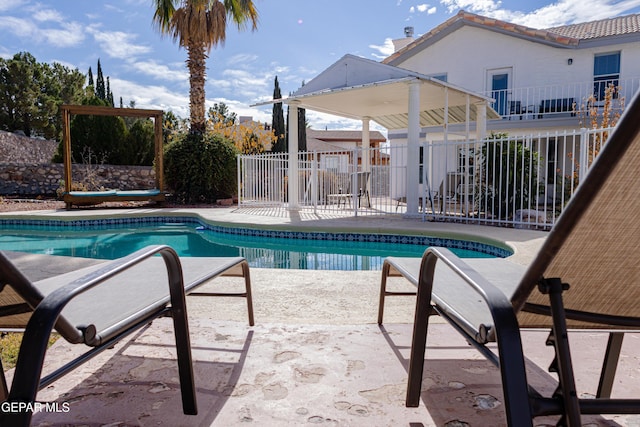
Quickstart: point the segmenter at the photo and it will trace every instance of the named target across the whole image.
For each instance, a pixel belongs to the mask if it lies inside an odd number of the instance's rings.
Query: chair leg
[[[599,383],[596,396],[598,398],[610,398],[614,379],[617,368],[619,357],[624,336],[624,332],[610,332],[607,346]]]
[[[235,293],[227,292],[191,292],[187,295],[192,296],[224,297],[242,297],[247,299],[247,305],[249,325],[255,326],[251,285],[249,265],[247,261],[243,261],[240,265],[242,269],[242,273],[240,274],[232,272],[233,273],[223,273],[222,276],[225,276],[243,278],[245,282],[245,292],[239,292]]]
[[[405,406],[410,407],[418,407],[420,400],[425,357],[429,318],[434,312],[431,302],[434,275],[437,258],[434,254],[427,254],[421,262],[417,294],[410,358],[408,378],[408,383]]]
[[[245,287],[247,302],[248,315],[249,325],[253,326],[255,325],[254,318],[254,312],[253,307],[251,285],[249,264],[247,262],[243,262],[242,265],[243,275],[245,282]]]
[[[410,360],[408,376],[408,384],[406,396],[406,407],[419,407],[424,368],[429,318],[432,311],[431,302],[431,286],[419,286],[418,290],[410,356]]]
[[[179,262],[177,255],[171,256],[163,252],[162,255],[167,265],[167,271],[169,278],[169,287],[171,303],[171,313],[173,321],[175,339],[182,401],[183,407],[183,413],[189,415],[197,415],[197,406],[191,349],[186,304],[186,299],[184,291],[184,285]]]
[[[386,286],[390,268],[390,264],[385,261],[382,268],[382,274],[380,292],[379,300],[378,319],[378,325],[383,325],[384,306],[386,294]]]
[[[23,336],[14,373],[11,389],[8,395],[8,400],[13,402],[30,403],[34,402],[38,391],[41,375],[49,338],[59,312],[52,313],[46,310],[36,310],[29,320]],[[27,408],[16,411],[0,411],[0,425],[15,426],[29,426],[33,412]]]
[[[580,406],[576,386],[569,345],[565,313],[562,298],[562,291],[569,289],[568,285],[562,283],[559,278],[542,279],[539,284],[539,288],[542,293],[549,295],[550,304],[552,316],[554,341],[558,372],[559,382],[557,393],[561,394],[564,411],[563,417],[569,426],[577,426],[581,425]]]
[[[415,296],[417,292],[407,292],[387,291],[387,280],[390,275],[391,264],[385,261],[383,264],[382,273],[380,292],[379,302],[378,317],[378,325],[382,325],[383,321],[384,310],[384,306],[385,300],[387,296]]]
[[[2,360],[0,358],[0,402],[1,402],[5,401],[8,397],[8,388],[5,375],[4,373],[4,369],[2,364]]]

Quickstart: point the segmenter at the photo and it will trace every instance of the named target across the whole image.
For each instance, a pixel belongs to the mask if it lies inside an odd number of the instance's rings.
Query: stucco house
[[[307,150],[322,153],[320,160],[320,167],[337,171],[344,172],[348,170],[348,165],[353,164],[362,165],[362,151],[358,150],[362,145],[362,132],[357,130],[318,130],[307,127]],[[371,165],[381,165],[388,164],[389,156],[379,149],[383,143],[387,141],[385,136],[380,131],[371,131],[369,138],[369,145],[371,149]],[[353,159],[356,152],[357,159]]]
[[[581,128],[588,125],[582,112],[589,96],[594,95],[596,105],[603,105],[605,88],[611,83],[618,88],[615,95],[616,100],[630,99],[638,89],[640,82],[640,14],[543,29],[537,29],[461,11],[448,20],[414,40],[409,30],[408,37],[394,41],[399,49],[381,62],[440,79],[494,99],[492,106],[503,118],[487,122],[487,130],[527,135],[539,132]],[[439,132],[435,129],[423,129],[437,139]],[[389,140],[397,139],[403,132],[390,132]]]
[[[394,41],[396,52],[379,62],[347,54],[287,98],[279,101],[288,104],[290,117],[296,117],[298,107],[362,121],[362,149],[369,147],[371,121],[387,129],[389,163],[388,184],[383,191],[371,192],[384,195],[395,204],[378,207],[377,212],[399,211],[396,202],[406,202],[405,215],[416,215],[430,208],[434,212],[433,200],[440,201],[439,215],[447,215],[446,201],[455,198],[458,207],[451,216],[496,222],[511,216],[516,211],[534,210],[541,215],[539,222],[549,224],[565,204],[575,185],[574,173],[584,173],[592,141],[607,137],[588,130],[591,126],[585,107],[589,98],[597,111],[603,112],[605,89],[612,86],[613,113],[637,92],[640,84],[640,14],[545,29],[536,29],[462,11],[415,39],[411,29],[406,28],[405,37]],[[289,175],[297,175],[299,166],[295,158],[297,129],[290,129]],[[289,208],[298,209],[299,180],[288,180]],[[511,184],[497,181],[515,171],[528,173],[512,192]],[[363,171],[377,172],[366,156],[356,166]],[[491,131],[510,135],[506,141],[486,140]],[[516,161],[513,152],[526,151],[528,158]],[[507,211],[494,213],[501,204],[509,204]],[[482,152],[490,149],[501,151],[490,155]],[[506,171],[503,175],[491,173],[501,168]],[[526,161],[533,166],[513,166]],[[522,193],[526,189],[527,197],[513,195]]]
[[[640,86],[640,14],[636,14],[545,29],[537,29],[461,11],[450,19],[414,39],[412,28],[405,28],[405,37],[394,41],[396,51],[381,62],[441,80],[493,99],[490,105],[501,117],[486,122],[486,132],[505,133],[513,137],[521,136],[526,145],[539,154],[542,174],[546,174],[546,185],[539,202],[558,200],[557,180],[571,175],[577,170],[587,170],[577,159],[585,159],[589,137],[581,129],[593,127],[593,120],[601,127],[606,88],[612,86],[609,111],[613,115],[620,114],[626,100],[630,100]],[[429,171],[432,188],[450,174],[467,175],[465,164],[469,149],[445,144],[429,150],[433,163]],[[443,142],[443,126],[421,127],[420,140],[427,143]],[[449,124],[446,141],[465,140],[468,134],[462,124]],[[407,144],[407,131],[390,129],[388,135],[391,146]],[[598,117],[590,116],[590,111],[597,111]]]

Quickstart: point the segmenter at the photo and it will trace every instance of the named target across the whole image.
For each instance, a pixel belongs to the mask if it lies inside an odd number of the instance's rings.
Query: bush
[[[136,120],[130,127],[126,139],[126,149],[123,158],[124,164],[135,165],[142,165],[149,166],[153,165],[155,155],[154,140],[154,122],[148,119],[143,120]]]
[[[479,195],[479,209],[491,213],[494,218],[503,219],[510,218],[517,209],[527,208],[537,203],[537,197],[540,192],[537,172],[540,161],[538,153],[533,152],[520,141],[507,138],[506,134],[496,134],[490,136],[488,141],[482,146],[481,170],[485,176],[487,184],[476,190]]]
[[[92,156],[90,163],[96,163],[119,165],[128,164],[127,146],[126,141],[128,132],[126,124],[122,117],[112,116],[88,115],[83,114],[74,116],[70,124],[71,153],[72,161],[77,162],[87,160],[83,157],[89,152]],[[94,97],[83,100],[83,105],[107,106],[106,102]],[[55,162],[63,162],[63,151],[64,141],[61,140],[53,160]]]
[[[216,134],[189,134],[181,134],[176,140],[166,147],[164,154],[164,163],[165,183],[173,191],[179,203],[207,203],[214,202],[219,199],[228,198],[234,195],[237,189],[236,157],[238,152],[233,142]]]

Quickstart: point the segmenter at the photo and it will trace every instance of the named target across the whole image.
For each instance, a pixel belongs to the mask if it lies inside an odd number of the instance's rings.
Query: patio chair
[[[455,172],[448,172],[446,178],[446,188],[445,185],[445,179],[442,180],[440,185],[438,191],[434,193],[434,200],[438,201],[440,205],[439,213],[444,213],[448,205],[457,205],[459,201],[459,196],[458,192],[462,179],[462,175]]]
[[[355,197],[357,197],[357,203],[358,207],[361,207],[361,199],[366,199],[368,207],[371,207],[369,191],[369,182],[370,172],[358,172],[351,174],[347,187],[347,191],[334,194],[328,194],[327,198],[329,202],[336,200],[339,207],[342,202],[346,206],[347,200],[351,206],[351,200]],[[352,187],[356,189],[356,192],[352,191]]]
[[[512,426],[532,425],[533,417],[545,415],[560,415],[559,424],[574,426],[581,425],[581,414],[640,414],[640,399],[611,399],[611,390],[625,332],[636,331],[640,328],[640,261],[640,226],[635,215],[640,208],[640,98],[636,96],[545,241],[536,257],[528,267],[517,265],[506,259],[460,259],[445,248],[428,248],[421,259],[386,258],[383,268],[378,322],[382,323],[384,297],[394,294],[386,291],[386,277],[397,275],[405,277],[417,287],[417,300],[410,361],[406,406],[419,406],[429,316],[437,314],[444,318],[472,345],[500,369],[507,423]],[[576,385],[567,331],[597,329],[607,331],[609,335],[596,398],[583,398]],[[557,390],[550,396],[542,396],[527,380],[521,334],[523,328],[550,328],[549,343],[556,354],[549,371],[558,373]],[[495,351],[486,345],[493,342],[498,343]]]
[[[243,275],[246,281],[249,306],[249,321],[253,325],[253,315],[247,263],[243,257],[219,258],[208,258],[199,263],[187,258],[180,259],[173,249],[165,245],[147,247],[121,258],[36,281],[30,280],[5,253],[0,252],[0,330],[25,330],[21,345],[10,391],[3,373],[0,379],[0,402],[7,402],[11,410],[0,410],[0,425],[29,426],[37,392],[73,369],[159,317],[169,315],[173,319],[183,410],[185,414],[196,415],[197,409],[185,297],[207,281],[224,273]],[[83,344],[90,347],[85,353],[49,374],[41,378],[48,339],[54,329],[63,338],[71,344]],[[213,293],[201,293],[207,295],[218,295]]]

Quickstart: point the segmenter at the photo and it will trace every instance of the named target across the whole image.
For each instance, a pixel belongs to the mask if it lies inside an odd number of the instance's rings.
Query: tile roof
[[[307,137],[313,138],[324,141],[362,141],[362,131],[358,130],[316,130],[308,128],[307,131]],[[380,131],[370,131],[370,142],[382,142],[387,140]]]
[[[636,14],[600,20],[545,29],[537,29],[492,18],[475,14],[461,10],[455,15],[383,60],[382,62],[389,64],[403,54],[427,42],[441,33],[452,30],[457,25],[473,25],[501,31],[550,43],[568,46],[577,46],[581,40],[610,36],[640,33],[640,14]]]
[[[563,36],[583,40],[610,36],[630,34],[640,32],[640,14],[633,14],[624,16],[583,23],[561,26],[547,29],[547,31]]]
[[[467,12],[462,10],[456,15],[456,19],[483,26],[502,30],[516,34],[527,36],[539,39],[567,45],[573,45],[578,43],[577,39],[543,29],[537,29],[496,19]]]

